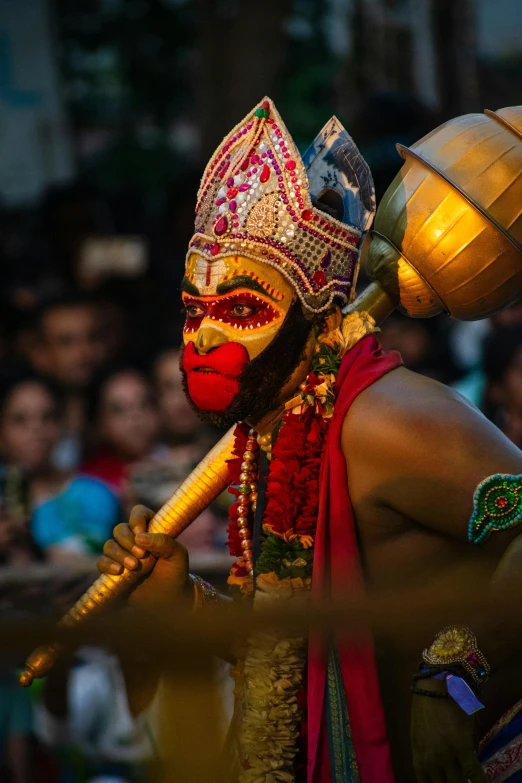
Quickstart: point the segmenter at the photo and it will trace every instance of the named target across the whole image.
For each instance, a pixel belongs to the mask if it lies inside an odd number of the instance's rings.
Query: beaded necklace
[[[249,429],[245,450],[242,455],[241,470],[239,477],[240,483],[238,487],[237,500],[238,500],[236,520],[243,553],[244,566],[249,577],[253,577],[253,555],[252,546],[253,542],[252,521],[253,512],[256,510],[259,463],[258,456],[258,448],[255,430]]]

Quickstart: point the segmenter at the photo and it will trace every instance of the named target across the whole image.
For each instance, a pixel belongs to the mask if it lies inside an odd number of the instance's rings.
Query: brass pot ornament
[[[376,282],[349,308],[369,310],[378,322],[397,306],[410,317],[428,317],[444,312],[459,320],[475,320],[489,316],[513,302],[522,295],[522,106],[459,117],[444,123],[409,148],[398,145],[398,149],[405,162],[386,192],[377,211],[365,262],[365,270]]]

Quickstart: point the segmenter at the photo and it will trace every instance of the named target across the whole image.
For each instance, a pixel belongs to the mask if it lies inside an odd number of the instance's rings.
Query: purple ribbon
[[[440,672],[431,676],[431,678],[439,680],[445,680],[449,696],[470,716],[485,707],[479,700],[467,682],[462,678],[447,672]],[[422,673],[426,672],[429,677],[429,669],[423,669]]]
[[[470,716],[485,707],[478,699],[466,681],[461,677],[451,674],[446,674],[446,682],[449,696]]]

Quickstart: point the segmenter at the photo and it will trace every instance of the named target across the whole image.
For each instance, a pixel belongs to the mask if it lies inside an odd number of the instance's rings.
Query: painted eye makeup
[[[188,319],[199,319],[203,317],[206,311],[198,304],[190,303],[186,303],[184,307],[185,314]]]
[[[252,316],[256,313],[259,308],[254,307],[244,302],[238,302],[232,306],[230,310],[230,315],[235,318],[247,318]]]
[[[192,333],[197,330],[204,319],[208,319],[219,322],[225,326],[243,329],[252,329],[268,325],[280,317],[281,313],[270,303],[258,295],[250,291],[239,291],[234,293],[213,298],[207,297],[201,300],[187,297],[183,297],[184,309],[186,315],[185,332]]]

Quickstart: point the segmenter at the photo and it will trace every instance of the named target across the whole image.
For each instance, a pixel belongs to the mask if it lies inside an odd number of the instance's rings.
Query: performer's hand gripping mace
[[[195,520],[202,511],[210,505],[227,486],[228,469],[227,461],[232,455],[234,438],[232,428],[225,435],[197,466],[180,486],[165,505],[154,516],[147,527],[150,533],[162,533],[175,538]],[[122,575],[102,574],[61,620],[58,627],[63,628],[72,628],[105,609],[131,590],[134,585],[145,575],[144,571],[134,571],[124,568]],[[38,648],[31,653],[19,678],[20,683],[25,686],[29,686],[35,678],[46,676],[61,656],[63,648],[57,644],[50,644]],[[153,560],[148,570],[153,567]]]
[[[443,311],[460,320],[472,320],[487,317],[522,296],[522,217],[519,210],[522,199],[522,107],[512,107],[493,113],[467,115],[446,123],[408,149],[398,147],[405,163],[385,194],[378,210],[366,259],[366,271],[375,279],[347,310],[366,311],[379,324],[398,306],[411,317],[428,317]],[[220,494],[227,484],[227,460],[232,455],[233,439],[231,430],[209,453],[150,522],[148,530],[176,537]],[[121,576],[102,575],[61,621],[60,627],[74,627],[124,595],[144,574],[125,569]],[[62,652],[58,645],[48,645],[32,653],[20,678],[21,685],[29,685],[35,677],[46,676]]]

